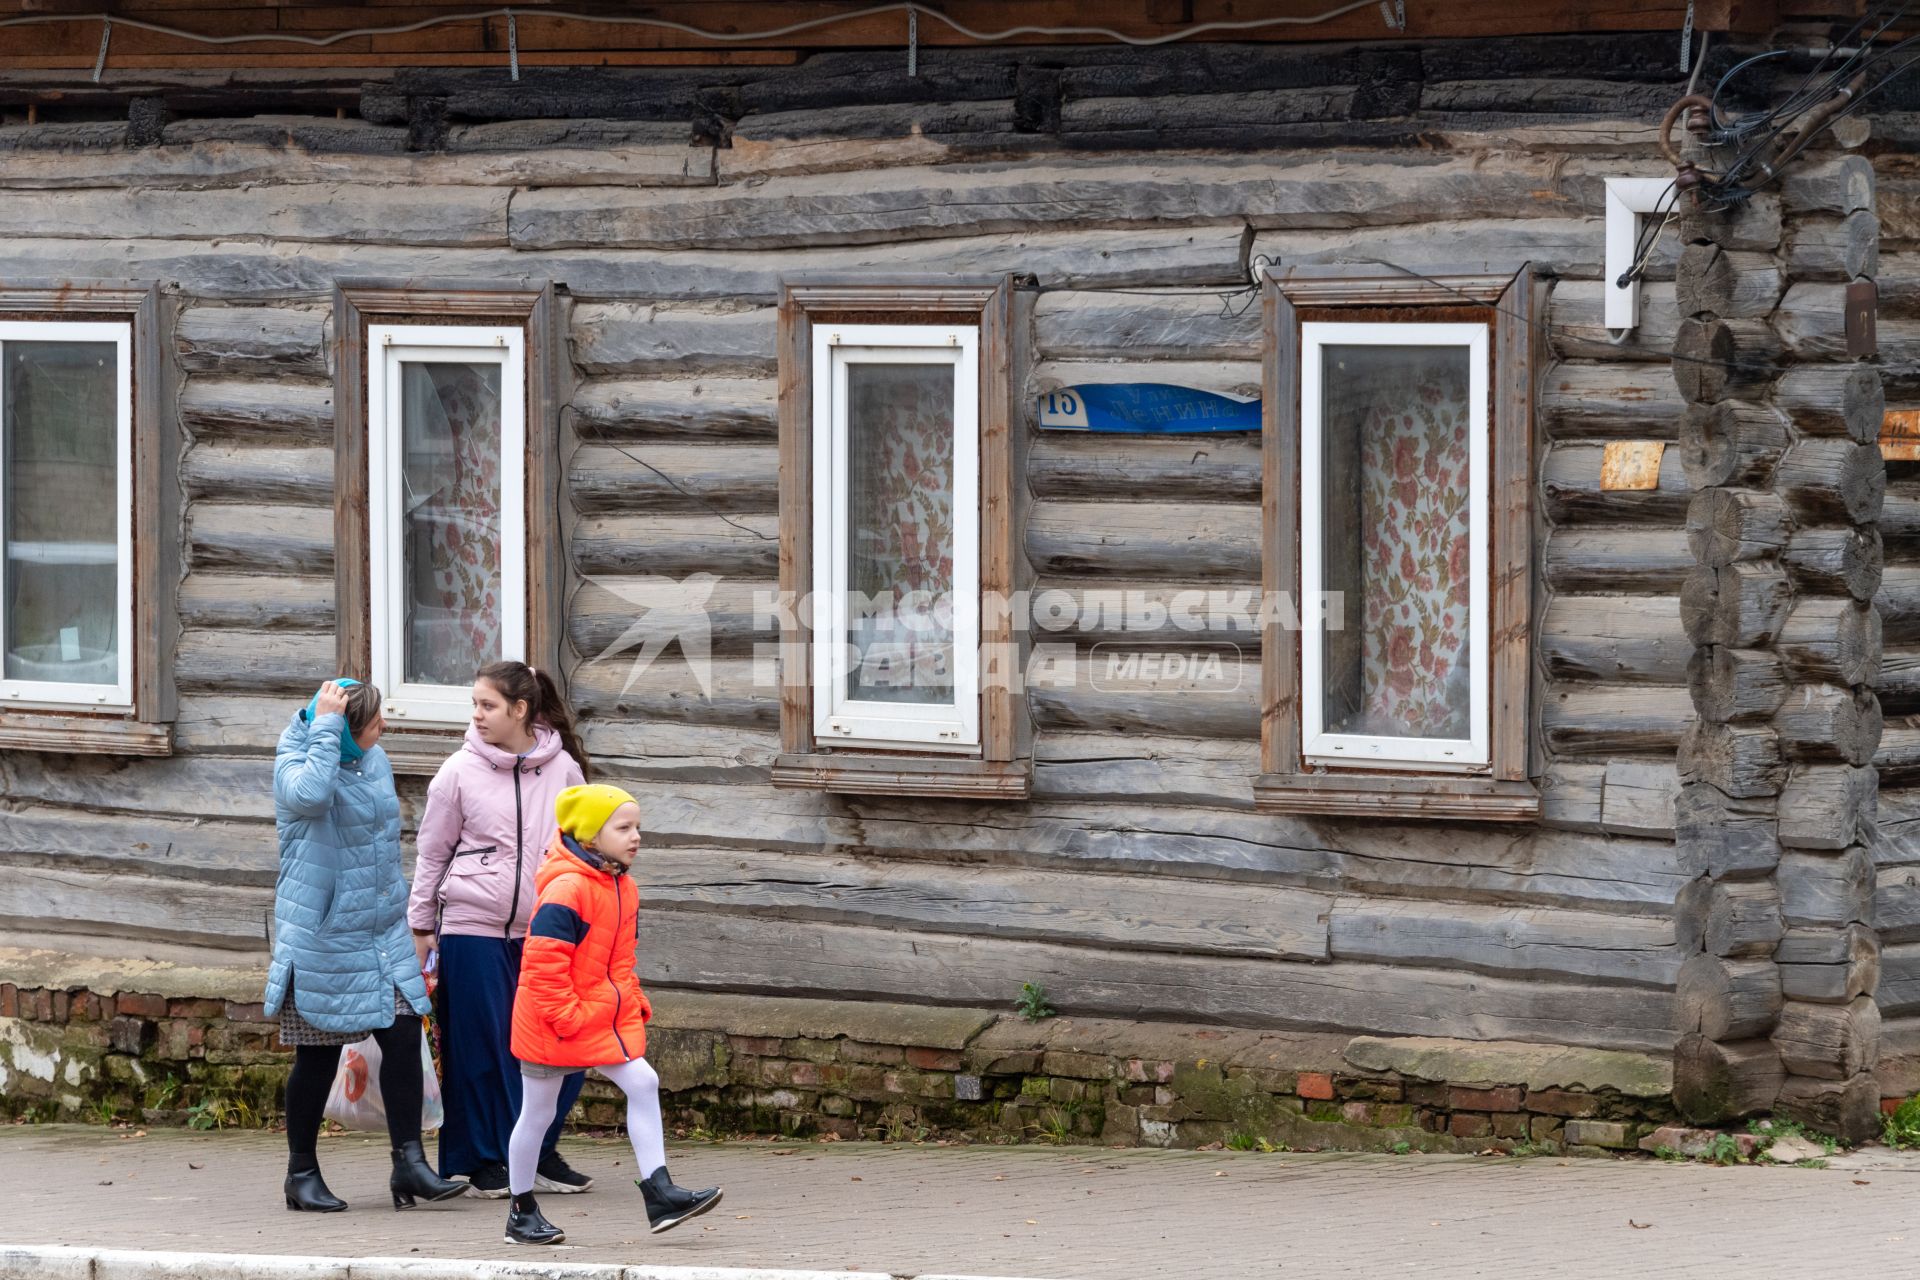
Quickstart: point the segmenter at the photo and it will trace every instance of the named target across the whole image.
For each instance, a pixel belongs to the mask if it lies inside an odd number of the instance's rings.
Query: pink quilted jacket
[[[536,744],[519,758],[485,742],[473,726],[468,727],[464,746],[444,763],[432,781],[417,835],[417,855],[408,912],[410,927],[448,934],[515,937],[525,934],[536,900],[535,873],[557,828],[554,803],[561,790],[584,782],[581,767],[564,751],[558,734],[543,724],[536,727]]]

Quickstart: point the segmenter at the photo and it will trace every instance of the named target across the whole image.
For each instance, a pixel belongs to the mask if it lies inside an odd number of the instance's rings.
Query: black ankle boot
[[[564,1232],[544,1217],[540,1211],[534,1193],[526,1192],[512,1197],[504,1238],[506,1243],[526,1245],[552,1245],[565,1241]]]
[[[422,1144],[419,1140],[412,1140],[392,1149],[393,1171],[389,1182],[395,1210],[414,1207],[417,1197],[431,1202],[445,1200],[464,1194],[467,1189],[466,1183],[441,1179],[433,1171],[426,1161]]]
[[[287,1209],[297,1211],[320,1212],[337,1212],[346,1210],[349,1206],[332,1193],[321,1176],[316,1156],[307,1154],[290,1156],[284,1187]]]
[[[724,1191],[718,1188],[695,1191],[675,1186],[664,1164],[645,1179],[635,1180],[642,1192],[652,1234],[662,1232],[710,1210],[720,1202]]]

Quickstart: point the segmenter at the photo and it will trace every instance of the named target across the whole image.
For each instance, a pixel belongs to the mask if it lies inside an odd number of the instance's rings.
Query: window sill
[[[173,725],[149,723],[123,718],[54,712],[0,712],[0,750],[6,750],[158,757],[173,754]]]
[[[1265,774],[1254,780],[1255,808],[1260,812],[1334,816],[1377,816],[1498,822],[1531,822],[1540,816],[1540,795],[1531,781],[1499,780],[1481,777],[1389,775],[1341,772],[1335,773]]]
[[[988,762],[976,759],[923,757],[887,754],[817,753],[779,755],[775,760],[770,780],[777,787],[826,791],[834,793],[992,799],[1027,799],[1031,790],[1031,761],[1025,760]]]

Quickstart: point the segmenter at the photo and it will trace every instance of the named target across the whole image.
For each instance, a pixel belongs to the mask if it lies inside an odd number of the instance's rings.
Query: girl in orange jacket
[[[674,1185],[666,1171],[658,1076],[642,1056],[651,1007],[635,976],[638,894],[626,874],[640,847],[639,804],[625,791],[604,784],[566,788],[556,800],[557,832],[536,875],[538,897],[527,938],[513,1011],[511,1048],[522,1072],[522,1107],[509,1142],[510,1211],[504,1240],[516,1244],[558,1244],[565,1235],[540,1213],[533,1190],[540,1149],[567,1075],[593,1067],[626,1094],[628,1132],[642,1177],[638,1180],[653,1233],[661,1232],[711,1209],[722,1198],[720,1189],[692,1191]]]

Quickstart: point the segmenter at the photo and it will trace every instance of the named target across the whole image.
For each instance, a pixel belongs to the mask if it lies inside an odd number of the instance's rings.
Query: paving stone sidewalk
[[[568,1233],[568,1245],[546,1252],[502,1245],[503,1202],[464,1199],[396,1215],[385,1196],[385,1143],[358,1135],[323,1139],[321,1157],[332,1187],[355,1206],[344,1215],[292,1215],[280,1205],[283,1141],[274,1134],[153,1130],[139,1138],[95,1127],[0,1127],[0,1243],[343,1257],[410,1256],[698,1266],[808,1268],[909,1276],[942,1273],[1077,1280],[1110,1277],[1374,1277],[1404,1273],[1425,1278],[1547,1276],[1568,1280],[1720,1274],[1769,1277],[1917,1274],[1919,1163],[1897,1153],[1864,1151],[1826,1170],[1708,1166],[1613,1160],[1167,1152],[1076,1148],[928,1147],[796,1143],[675,1146],[669,1162],[681,1182],[726,1185],[727,1201],[707,1220],[656,1238],[645,1233],[627,1147],[614,1141],[568,1140],[567,1158],[600,1181],[588,1195],[544,1198],[543,1207]]]

